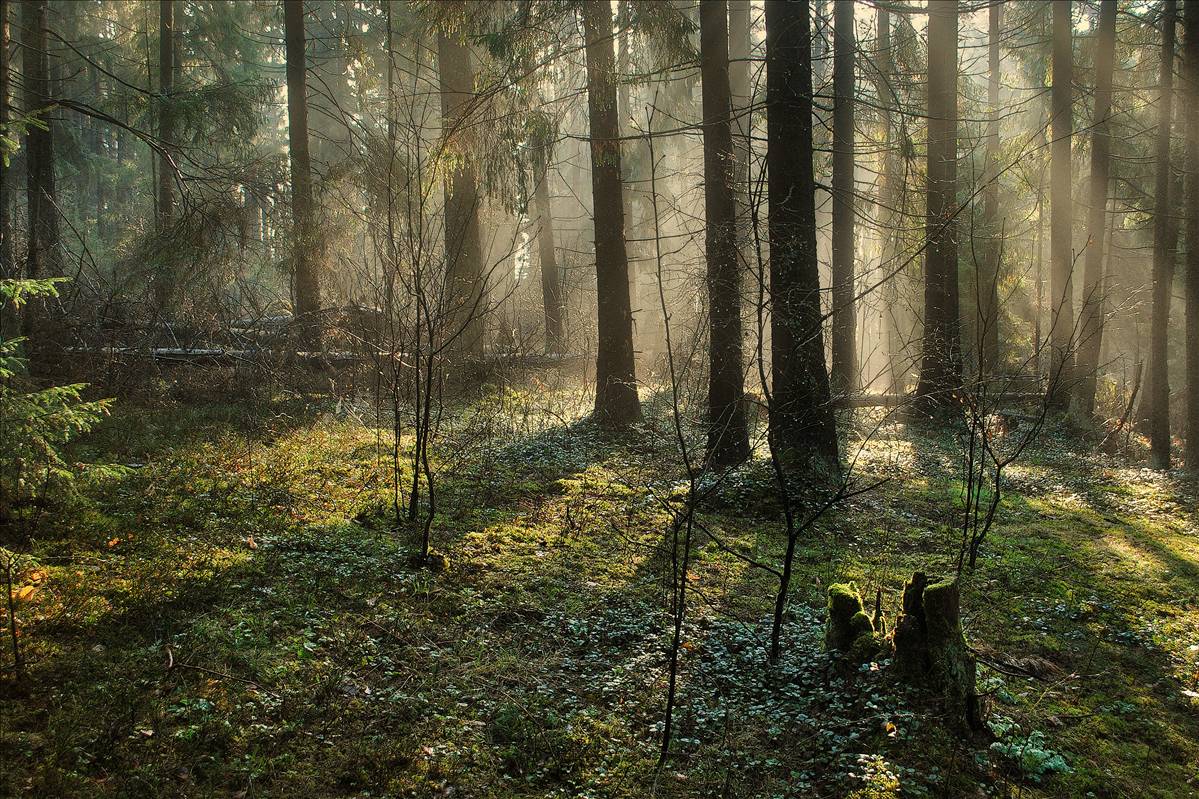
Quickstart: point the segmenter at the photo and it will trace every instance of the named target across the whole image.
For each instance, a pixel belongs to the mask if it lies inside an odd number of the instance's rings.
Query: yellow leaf
[[[32,585],[26,585],[15,591],[14,596],[15,600],[23,602],[31,599],[37,589]]]

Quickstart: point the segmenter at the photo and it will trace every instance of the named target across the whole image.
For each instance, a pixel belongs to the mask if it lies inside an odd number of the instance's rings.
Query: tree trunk
[[[1095,64],[1094,118],[1092,130],[1090,189],[1090,204],[1088,216],[1088,242],[1084,267],[1084,286],[1079,323],[1078,357],[1075,371],[1078,379],[1074,399],[1074,414],[1082,421],[1090,421],[1094,413],[1099,358],[1102,346],[1104,302],[1104,243],[1111,149],[1110,119],[1112,99],[1116,17],[1116,0],[1103,0],[1100,7]]]
[[[1158,132],[1155,151],[1156,165],[1153,264],[1153,292],[1146,415],[1151,448],[1150,466],[1155,469],[1170,468],[1171,448],[1169,420],[1169,391],[1167,350],[1169,313],[1174,269],[1174,245],[1171,241],[1170,168],[1170,141],[1172,125],[1173,77],[1173,59],[1176,17],[1174,0],[1163,0],[1159,113]]]
[[[746,0],[734,0],[729,5],[728,21],[729,29],[729,78],[734,121],[733,142],[735,161],[734,179],[738,218],[738,246],[743,268],[754,261],[750,223],[751,181],[750,166],[751,162],[752,122],[751,110],[753,102],[750,71],[751,37],[751,4]]]
[[[831,364],[830,377],[832,393],[839,396],[856,390],[857,377],[854,294],[855,290],[854,240],[855,236],[854,203],[854,124],[855,62],[854,0],[834,0],[834,61],[833,74],[834,108],[833,119],[831,283],[832,293]]]
[[[772,399],[769,410],[771,431],[782,450],[797,459],[817,456],[828,468],[839,469],[838,444],[825,362],[816,238],[812,128],[812,78],[810,8],[809,1],[767,0],[765,7],[767,50],[767,114],[770,268]]]
[[[960,332],[956,214],[957,132],[957,50],[958,23],[955,3],[937,3],[929,9],[927,208],[924,328],[920,377],[916,392],[930,409],[949,405],[961,384]]]
[[[48,123],[45,128],[31,125],[27,130],[25,146],[27,170],[28,219],[29,226],[26,274],[30,278],[59,276],[62,272],[54,166],[54,149],[51,128]],[[26,113],[37,113],[47,108],[54,100],[50,95],[47,48],[48,0],[26,0],[22,4],[24,101]]]
[[[735,159],[730,119],[732,110],[729,74],[727,7],[725,0],[709,0],[700,4],[702,100],[705,189],[705,205],[710,362],[708,394],[708,427],[707,458],[715,466],[731,466],[743,460],[749,455],[748,433],[744,403],[744,372],[734,175]]]
[[[174,136],[171,106],[173,99],[175,70],[174,66],[175,46],[174,38],[173,0],[159,0],[159,103],[158,134],[161,150],[158,154],[156,220],[156,226],[160,235],[165,235],[171,224],[174,208],[173,184],[175,172],[171,159],[169,146]],[[175,280],[170,268],[171,260],[167,257],[154,277],[153,284],[156,311],[161,314],[168,310]]]
[[[1187,245],[1185,286],[1186,308],[1186,393],[1185,442],[1184,456],[1186,468],[1193,473],[1199,471],[1199,0],[1187,0],[1184,4],[1184,61],[1183,74],[1186,80],[1187,100],[1186,152],[1187,156],[1186,187],[1186,241]]]
[[[322,249],[314,222],[313,192],[309,149],[304,18],[304,0],[284,0],[284,12],[288,101],[288,131],[292,190],[293,238],[292,245],[295,292],[295,314],[300,323],[305,346],[312,350],[319,349],[320,329],[321,286],[319,269]]]
[[[540,265],[545,329],[545,348],[547,353],[563,353],[563,308],[561,286],[561,277],[556,258],[552,209],[548,188],[550,179],[548,159],[536,187],[534,201],[539,223],[538,232],[538,248]]]
[[[445,210],[444,217],[446,260],[446,291],[445,336],[453,338],[452,350],[465,358],[479,360],[483,354],[483,317],[485,310],[484,261],[479,217],[482,201],[478,188],[475,168],[470,154],[459,149],[445,181]],[[461,137],[461,130],[474,93],[474,78],[470,53],[464,45],[442,32],[438,37],[438,58],[443,134],[447,144]]]
[[[641,419],[635,370],[629,286],[629,268],[625,244],[621,176],[621,154],[614,69],[613,23],[608,0],[585,0],[582,11],[586,42],[587,87],[590,130],[594,229],[597,282],[597,320],[598,328],[595,412],[595,419],[606,426],[623,427]]]
[[[12,237],[9,175],[10,167],[0,159],[0,279],[17,277]],[[0,127],[6,130],[11,118],[9,105],[10,81],[9,45],[10,41],[9,12],[10,0],[0,0]]]
[[[1049,403],[1054,409],[1065,410],[1074,373],[1074,341],[1072,224],[1073,220],[1071,150],[1073,120],[1071,84],[1072,80],[1072,2],[1067,1],[1052,3],[1052,30],[1051,149],[1050,190],[1051,328],[1050,332],[1051,358],[1049,385]]]
[[[994,374],[999,367],[999,310],[998,289],[1002,246],[999,213],[999,97],[1001,64],[999,47],[1002,4],[996,3],[989,8],[989,52],[988,101],[990,116],[988,122],[985,157],[987,182],[984,193],[983,225],[986,237],[982,267],[977,276],[976,294],[980,376],[985,377]]]
[[[876,9],[877,50],[876,61],[876,90],[879,100],[879,113],[884,133],[884,147],[880,193],[881,197],[879,227],[884,238],[881,250],[881,268],[885,271],[882,292],[884,307],[885,344],[888,361],[889,383],[887,393],[902,394],[906,389],[906,367],[902,362],[902,337],[898,292],[900,275],[893,273],[896,268],[897,240],[900,234],[896,224],[902,199],[902,189],[897,169],[897,146],[891,103],[895,100],[892,73],[893,66],[890,13],[883,4]]]

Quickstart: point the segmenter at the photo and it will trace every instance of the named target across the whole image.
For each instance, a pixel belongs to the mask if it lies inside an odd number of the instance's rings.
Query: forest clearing
[[[0,797],[664,797],[894,799],[901,797],[1190,797],[1199,787],[1199,0],[0,0]]]

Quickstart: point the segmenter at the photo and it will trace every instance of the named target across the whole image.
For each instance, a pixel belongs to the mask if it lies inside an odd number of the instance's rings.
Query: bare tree
[[[830,382],[833,394],[842,395],[855,391],[857,379],[854,296],[855,292],[854,246],[855,242],[854,173],[855,59],[854,0],[834,0],[834,54],[833,83],[834,101],[832,146],[833,152],[832,175],[832,255],[831,263],[832,309]]]
[[[1051,326],[1051,358],[1049,390],[1052,396],[1051,407],[1063,411],[1068,403],[1068,389],[1073,377],[1073,357],[1074,343],[1072,223],[1071,156],[1073,120],[1072,101],[1072,2],[1066,1],[1052,3],[1052,55],[1050,192]]]
[[[284,0],[284,17],[286,56],[286,74],[288,94],[288,135],[291,173],[292,211],[294,229],[292,247],[295,305],[296,318],[300,321],[305,346],[313,350],[319,348],[321,295],[320,265],[321,255],[320,235],[315,226],[311,168],[309,149],[304,16],[304,0]]]

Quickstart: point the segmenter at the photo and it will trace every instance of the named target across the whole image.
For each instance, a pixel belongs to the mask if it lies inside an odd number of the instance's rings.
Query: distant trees
[[[321,254],[320,236],[315,226],[310,153],[309,149],[304,14],[304,0],[283,0],[284,16],[287,85],[288,93],[288,134],[291,182],[293,226],[292,257],[296,316],[300,320],[306,345],[313,349],[317,348],[320,332],[321,284],[319,271]]]
[[[917,395],[925,408],[946,407],[962,382],[959,308],[956,180],[957,176],[957,52],[958,23],[956,3],[946,2],[929,5],[927,196],[923,342]]]
[[[825,363],[816,239],[812,129],[812,78],[810,8],[809,1],[767,0],[765,5],[767,65],[767,155],[769,211],[772,400],[769,412],[770,431],[781,450],[796,458],[814,458],[835,469],[839,461],[838,442]]]
[[[1151,451],[1150,466],[1156,469],[1169,469],[1171,456],[1171,444],[1169,416],[1168,343],[1168,325],[1174,270],[1174,236],[1171,227],[1171,210],[1170,199],[1171,177],[1170,145],[1173,117],[1173,86],[1176,10],[1175,0],[1163,0],[1161,20],[1161,53],[1159,87],[1159,115],[1155,150],[1156,174],[1154,194],[1155,202],[1153,221],[1153,298],[1150,337],[1149,368],[1143,414],[1147,420]]]
[[[622,202],[621,153],[614,72],[615,62],[611,8],[607,0],[584,0],[581,8],[585,37],[592,179],[592,188],[597,288],[597,342],[595,419],[603,425],[621,427],[641,419],[634,359],[628,261],[625,238],[625,222]]]
[[[1074,342],[1072,225],[1073,221],[1071,155],[1073,128],[1072,89],[1072,1],[1064,0],[1052,4],[1052,59],[1050,193],[1051,328],[1050,332],[1051,358],[1049,382],[1050,406],[1057,410],[1064,410],[1068,402],[1071,383],[1073,379]]]
[[[552,133],[545,115],[539,115],[532,121],[533,177],[535,183],[533,203],[537,221],[537,242],[541,277],[543,315],[545,332],[545,349],[547,353],[562,353],[564,344],[562,283],[555,250],[553,214],[549,191],[551,160]]]
[[[708,459],[713,465],[726,466],[740,462],[750,454],[744,400],[744,368],[740,294],[741,272],[738,261],[736,191],[734,183],[735,158],[731,127],[732,102],[729,75],[729,43],[726,1],[709,0],[700,4],[700,22],[707,276],[709,329],[708,432]]]
[[[856,390],[858,372],[855,336],[855,209],[854,196],[855,57],[857,44],[855,39],[854,0],[834,0],[833,124],[831,282],[832,307],[830,380],[832,392],[839,396]]]

